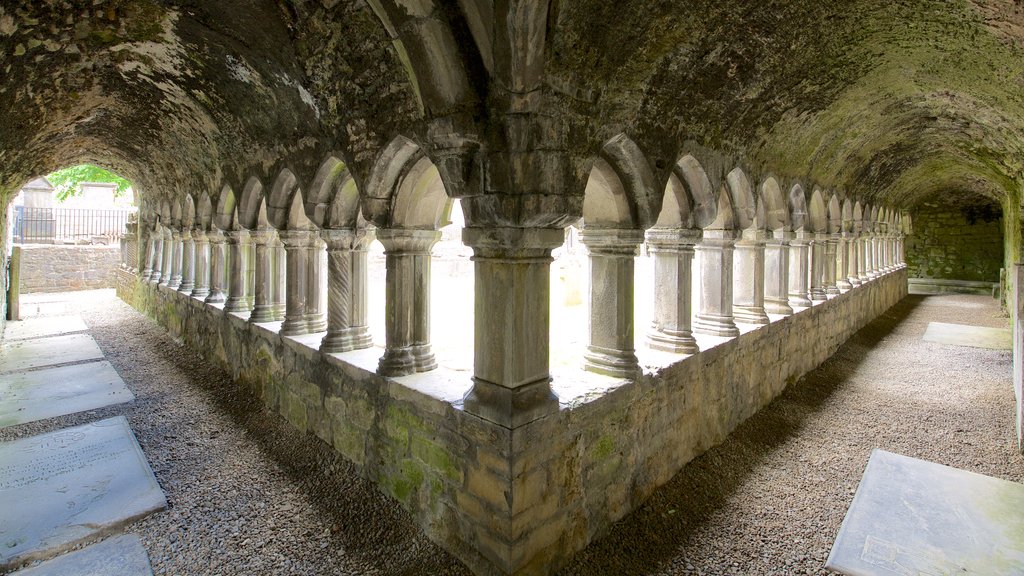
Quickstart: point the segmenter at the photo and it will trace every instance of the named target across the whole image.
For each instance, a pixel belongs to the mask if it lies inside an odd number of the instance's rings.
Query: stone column
[[[733,314],[736,322],[759,325],[768,324],[769,320],[764,305],[765,279],[765,247],[767,232],[759,229],[747,229],[742,232],[735,244],[733,268]]]
[[[825,260],[825,253],[826,235],[822,233],[815,233],[810,246],[810,298],[813,302],[826,300],[827,298],[824,288]]]
[[[140,262],[142,257],[139,252],[139,226],[137,222],[129,222],[126,226],[128,233],[128,237],[127,241],[128,245],[129,271],[136,273],[141,271]]]
[[[208,235],[210,250],[210,286],[209,293],[205,300],[208,303],[221,303],[225,302],[225,266],[226,262],[224,233],[220,230],[214,229]]]
[[[801,230],[795,232],[790,242],[789,283],[789,304],[793,307],[810,307],[812,303],[808,296],[809,292],[808,287],[809,269],[808,271],[810,241],[812,237],[810,233]]]
[[[558,410],[558,400],[550,390],[549,353],[550,321],[550,276],[551,250],[564,242],[564,230],[558,229],[501,228],[464,228],[463,241],[474,249],[475,286],[474,343],[474,386],[463,403],[467,412],[509,428],[515,428]]]
[[[224,310],[228,312],[244,312],[248,310],[248,300],[246,296],[246,280],[248,264],[245,257],[244,246],[248,240],[249,232],[245,230],[232,230],[225,232],[229,254],[228,294],[225,304]]]
[[[635,353],[633,312],[634,304],[634,261],[644,237],[643,231],[628,229],[583,228],[579,237],[589,252],[590,281],[589,314],[588,328],[589,342],[584,355],[583,370],[615,377],[634,378],[641,373]]]
[[[905,260],[904,244],[905,242],[905,234],[901,232],[897,234],[896,259],[897,263],[900,268],[904,267],[906,263]]]
[[[173,249],[172,256],[172,271],[171,276],[168,282],[168,287],[177,291],[181,284],[182,278],[184,244],[182,235],[182,231],[175,228],[172,232],[172,245]]]
[[[844,237],[846,241],[847,257],[845,273],[846,277],[846,283],[852,287],[857,287],[862,283],[859,276],[858,269],[860,240],[857,234],[852,232],[848,233],[844,233]]]
[[[197,228],[193,232],[192,236],[195,244],[195,286],[190,296],[205,299],[209,294],[210,279],[211,273],[210,268],[210,247],[207,235],[202,229]]]
[[[299,335],[308,333],[309,327],[306,316],[306,301],[309,292],[307,286],[309,275],[307,269],[309,265],[309,253],[307,248],[314,233],[310,230],[284,230],[279,232],[279,236],[284,245],[286,253],[286,305],[283,324],[280,331],[281,335]]]
[[[837,272],[840,262],[838,246],[839,242],[839,234],[829,234],[824,243],[824,290],[826,295],[833,296],[840,294],[837,284]]]
[[[378,229],[377,236],[385,248],[386,266],[386,351],[378,364],[378,373],[387,376],[400,376],[432,369],[437,365],[429,346],[430,250],[440,236],[440,232],[432,230],[390,229]]]
[[[255,300],[254,296],[255,288],[255,232],[250,232],[241,240],[240,249],[243,255],[245,263],[244,274],[245,296],[245,309],[250,311],[253,309]]]
[[[162,274],[163,256],[163,230],[155,230],[151,233],[152,247],[153,245],[151,272],[149,280],[154,283],[159,283]]]
[[[255,230],[252,235],[255,244],[254,273],[253,308],[249,318],[249,322],[270,322],[275,320],[272,302],[273,277],[272,252],[275,249],[273,245],[273,232],[269,230]]]
[[[338,353],[367,347],[371,344],[367,321],[367,282],[366,249],[373,236],[364,230],[322,230],[321,235],[326,244],[328,263],[328,297],[327,334],[322,341],[320,351],[328,353]]]
[[[153,273],[153,266],[155,251],[155,236],[151,233],[146,233],[143,241],[144,249],[144,259],[142,264],[141,277],[144,280],[150,280]]]
[[[874,232],[865,233],[865,270],[868,279],[873,279],[878,277],[877,268],[877,237]]]
[[[655,349],[682,354],[692,354],[700,351],[693,336],[691,325],[692,299],[691,276],[694,247],[701,238],[701,229],[681,229],[653,228],[645,232],[649,252],[653,255],[655,268],[654,289],[654,320],[646,338],[648,346]]]
[[[862,285],[870,279],[869,273],[870,241],[870,232],[862,232],[859,237],[858,242],[858,276]]]
[[[173,275],[174,243],[172,232],[168,229],[165,229],[162,234],[162,240],[163,250],[161,266],[161,273],[159,281],[159,285],[168,285]]]
[[[272,292],[272,298],[271,303],[274,316],[274,320],[280,321],[285,319],[286,310],[287,278],[287,259],[285,247],[280,237],[280,232],[277,232],[270,247],[273,267],[273,274],[271,282]]]
[[[701,259],[701,289],[700,310],[694,323],[694,329],[696,333],[727,337],[737,336],[739,332],[734,322],[732,309],[733,303],[732,290],[733,256],[735,232],[731,230],[704,230],[702,240],[696,247]]]
[[[324,245],[319,236],[314,232],[310,237],[306,246],[307,262],[307,282],[306,315],[307,333],[315,333],[327,331],[326,309],[327,305],[327,285],[325,253]]]
[[[182,262],[182,271],[181,280],[178,290],[183,293],[187,294],[191,294],[195,286],[195,245],[190,230],[182,230],[182,245],[183,249]]]
[[[362,349],[372,347],[372,336],[369,329],[369,308],[368,289],[369,285],[368,272],[368,248],[375,238],[375,228],[366,228],[357,230],[352,249],[352,297],[351,301],[352,307],[349,318],[352,345],[354,349]]]
[[[793,310],[789,303],[790,249],[789,245],[794,233],[783,229],[779,229],[772,232],[772,237],[766,240],[765,253],[765,292],[764,299],[765,311],[770,314],[791,315]]]

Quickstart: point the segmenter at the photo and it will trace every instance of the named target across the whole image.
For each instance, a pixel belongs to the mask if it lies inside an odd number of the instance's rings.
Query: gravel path
[[[876,447],[1008,479],[1024,481],[1024,462],[1013,446],[1012,393],[1009,384],[1011,353],[926,343],[920,339],[929,321],[1006,326],[991,298],[967,296],[911,297],[854,337],[838,354],[737,430],[726,443],[701,456],[602,539],[583,552],[562,572],[567,575],[640,574],[819,574],[872,448]],[[170,508],[129,527],[143,538],[156,574],[390,574],[470,574],[455,559],[425,538],[408,515],[326,446],[294,430],[251,398],[237,393],[228,376],[172,341],[160,328],[105,292],[88,293],[77,310],[91,327],[90,332],[138,399],[132,403],[0,430],[2,441],[123,414],[127,416],[170,503]],[[46,305],[28,309],[48,314]]]

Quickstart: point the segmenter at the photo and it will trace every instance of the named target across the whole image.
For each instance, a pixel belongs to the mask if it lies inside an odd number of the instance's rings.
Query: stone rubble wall
[[[113,288],[115,284],[115,273],[120,263],[120,250],[119,246],[37,245],[23,245],[21,263],[21,293],[73,291],[106,288]]]
[[[995,282],[1000,282],[1000,270],[1004,265],[1004,242],[1000,210],[967,213],[925,203],[921,209],[913,213],[913,231],[906,241],[906,257],[910,278],[921,278]]]
[[[407,508],[431,538],[453,553],[478,574],[550,574],[626,515],[700,453],[725,440],[729,433],[799,378],[832,355],[844,341],[907,294],[907,271],[901,268],[856,289],[706,350],[579,405],[511,430],[465,413],[459,405],[434,398],[411,387],[422,375],[390,379],[358,366],[375,366],[379,348],[327,356],[317,352],[315,337],[290,338],[168,289],[145,282],[124,271],[117,272],[119,297],[167,328],[170,334],[231,373],[243,388],[254,394],[298,429],[327,442],[360,468],[361,472]]]

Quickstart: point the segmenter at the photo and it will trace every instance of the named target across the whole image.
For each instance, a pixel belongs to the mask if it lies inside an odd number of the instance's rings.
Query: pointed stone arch
[[[841,231],[846,232],[853,232],[854,207],[854,203],[850,198],[846,198],[842,203],[841,214]]]
[[[307,204],[307,212],[315,224],[321,228],[348,229],[355,227],[358,218],[360,197],[356,182],[346,164],[338,154],[332,154],[322,162],[314,177],[308,193]]]
[[[190,229],[194,226],[196,219],[196,204],[191,194],[186,193],[184,197],[181,201],[182,210],[179,220],[179,225],[186,230]]]
[[[757,226],[763,226],[763,217],[759,223],[756,218],[757,205],[754,195],[753,188],[747,175],[740,167],[736,167],[726,175],[726,187],[729,193],[734,216],[734,227],[742,230]]]
[[[290,169],[284,167],[278,175],[270,191],[266,196],[267,204],[267,214],[270,224],[276,229],[281,230],[288,229],[289,220],[294,217],[293,210],[296,203],[296,197],[298,197],[298,205],[304,208],[299,180]]]
[[[680,159],[672,171],[685,187],[690,199],[694,224],[699,228],[708,228],[717,218],[720,201],[719,196],[715,191],[715,187],[708,176],[701,163],[692,154],[687,154]]]
[[[838,233],[842,231],[842,206],[836,194],[830,194],[827,209],[827,218],[828,216],[827,231],[830,233]]]
[[[201,193],[197,202],[197,226],[202,230],[209,231],[213,221],[214,213],[212,202],[208,192]]]
[[[213,224],[217,229],[224,231],[232,230],[238,227],[236,198],[234,192],[230,186],[225,185],[219,195],[216,210],[214,215]]]
[[[257,225],[257,221],[260,208],[264,205],[263,188],[263,184],[256,176],[252,176],[247,181],[238,204],[238,217],[239,223],[244,229],[253,230]]]
[[[657,209],[660,204],[663,190],[659,190],[657,180],[645,155],[632,139],[624,134],[620,134],[605,142],[599,157],[615,172],[630,209],[630,221],[633,226],[640,229],[645,229],[653,224],[658,215]]]
[[[825,233],[828,228],[828,217],[827,208],[822,191],[816,187],[811,195],[808,205],[808,223],[811,231],[818,233]]]
[[[781,187],[778,182],[774,177],[769,177],[762,183],[760,196],[764,206],[765,225],[768,229],[774,231],[787,231],[790,227],[790,218],[789,207],[787,203]]]
[[[806,194],[801,184],[794,184],[790,189],[788,197],[792,230],[796,231],[809,231],[809,218]]]

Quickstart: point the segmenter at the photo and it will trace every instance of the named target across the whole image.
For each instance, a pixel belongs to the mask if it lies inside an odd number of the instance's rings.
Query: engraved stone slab
[[[113,532],[133,521],[166,506],[166,500],[125,418],[119,417],[0,444],[0,572],[34,560],[50,557],[86,539]]]
[[[79,576],[152,576],[153,572],[148,555],[138,536],[133,533],[114,537],[42,563],[36,566],[15,572],[13,576],[63,576],[73,574]]]
[[[18,340],[57,335],[88,330],[88,326],[80,316],[74,315],[66,315],[62,316],[53,316],[34,318],[18,321],[14,321],[7,323],[4,335],[5,340]]]
[[[875,449],[872,454],[860,484],[833,547],[825,568],[850,576],[891,575],[1016,574],[1024,574],[1024,485]]]
[[[109,405],[132,401],[134,397],[111,364],[104,361],[22,372],[0,374],[0,428],[17,424],[104,407]]]
[[[16,371],[59,364],[104,358],[103,354],[92,337],[85,334],[68,335],[20,341],[4,344],[0,349],[0,373]]]
[[[930,322],[926,330],[923,340],[938,343],[991,349],[1010,350],[1012,341],[1012,333],[1010,329],[995,328],[934,322]]]

